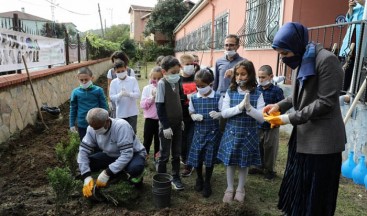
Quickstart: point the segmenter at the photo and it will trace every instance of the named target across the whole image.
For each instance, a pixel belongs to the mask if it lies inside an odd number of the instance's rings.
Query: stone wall
[[[1,144],[8,140],[13,134],[22,130],[29,124],[34,125],[37,119],[38,112],[30,85],[25,72],[21,74],[17,74],[2,76],[0,78],[0,150],[1,148]],[[43,104],[47,104],[50,106],[59,106],[69,100],[70,95],[72,90],[79,85],[76,75],[79,68],[87,66],[91,69],[96,80],[101,75],[106,73],[107,70],[112,67],[112,66],[108,58],[100,60],[90,61],[78,64],[74,64],[30,73],[34,90],[36,95],[39,107]]]

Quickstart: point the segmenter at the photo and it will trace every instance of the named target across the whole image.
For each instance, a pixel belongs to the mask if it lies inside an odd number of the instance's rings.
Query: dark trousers
[[[173,133],[172,139],[166,139],[164,136],[163,131],[163,127],[160,122],[159,124],[159,128],[160,146],[160,157],[158,161],[158,173],[167,173],[167,169],[166,165],[169,160],[170,153],[172,152],[172,173],[173,177],[179,177],[180,165],[180,157],[181,151],[182,135],[181,122],[179,123],[171,126]]]
[[[278,153],[279,143],[279,128],[274,128],[272,129],[259,129],[258,131],[259,135],[260,147],[260,151],[262,164],[265,169],[270,172],[274,172],[275,170],[275,165]]]
[[[186,164],[192,141],[194,132],[194,122],[190,119],[191,120],[184,121],[184,123],[185,127],[183,132],[182,133],[182,144],[181,155],[182,161]]]
[[[122,118],[125,120],[130,124],[133,129],[136,135],[137,131],[137,115],[135,116],[131,116],[126,118]]]
[[[356,59],[352,58],[351,59],[347,67],[345,68],[344,75],[342,90],[341,94],[344,95],[349,90],[351,83],[353,72],[355,60]],[[342,66],[344,65],[346,60],[345,58],[341,58],[341,62]]]
[[[78,132],[80,139],[81,142],[82,140],[86,134],[87,128],[84,128],[78,127]]]
[[[89,156],[90,164],[90,168],[92,172],[93,172],[105,169],[112,163],[115,162],[117,158],[108,156],[106,153],[102,152],[98,152]],[[128,173],[131,177],[136,177],[140,175],[144,170],[145,162],[145,158],[138,153],[134,153],[133,157],[131,160],[120,173],[122,172]],[[119,174],[119,173],[114,173],[116,174],[114,175]]]
[[[147,152],[148,155],[150,151],[150,148],[152,142],[154,137],[154,153],[153,157],[159,150],[159,120],[148,118],[145,119],[144,128],[144,140],[143,144]]]

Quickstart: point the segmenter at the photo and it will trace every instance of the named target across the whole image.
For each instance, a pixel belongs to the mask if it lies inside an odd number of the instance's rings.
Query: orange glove
[[[270,123],[272,129],[273,128],[282,125],[290,123],[289,118],[287,114],[283,115],[280,115],[280,112],[275,112],[268,114],[263,112],[264,120]]]
[[[89,176],[84,179],[83,191],[82,189],[83,193],[83,195],[87,198],[92,196],[92,192],[94,184],[94,181],[92,177],[90,176]]]
[[[104,187],[106,187],[108,181],[110,177],[105,170],[103,170],[98,177],[96,182],[96,186],[99,188]]]

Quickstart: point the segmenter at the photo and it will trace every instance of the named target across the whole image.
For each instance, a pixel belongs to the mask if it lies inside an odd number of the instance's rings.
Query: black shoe
[[[275,172],[271,171],[269,171],[265,174],[264,178],[267,180],[273,180],[274,179],[276,175],[275,176]]]
[[[199,192],[203,190],[204,183],[202,178],[197,178],[196,181],[196,183],[194,187],[195,191]]]
[[[172,181],[172,185],[175,190],[183,190],[184,188],[184,186],[180,178],[181,177],[174,177]]]
[[[203,189],[202,193],[203,197],[207,198],[212,194],[212,190],[211,185],[210,183],[205,183]]]

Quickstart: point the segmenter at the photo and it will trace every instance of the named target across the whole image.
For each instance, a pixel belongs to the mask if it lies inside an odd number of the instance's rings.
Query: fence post
[[[69,63],[69,57],[70,59],[69,54],[69,36],[67,31],[65,27],[64,32],[65,30],[65,55],[66,65],[70,64]]]
[[[80,37],[78,32],[77,35],[77,48],[78,62],[79,63],[81,62],[80,51],[80,47],[81,49],[80,44]]]
[[[86,59],[88,62],[89,58],[89,42],[87,37],[85,37],[86,43]]]

